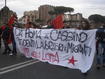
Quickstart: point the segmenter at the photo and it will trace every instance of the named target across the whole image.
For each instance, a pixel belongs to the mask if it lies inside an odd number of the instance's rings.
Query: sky
[[[104,16],[105,16],[105,0],[7,0],[7,5],[9,8],[11,10],[17,13],[17,14],[19,18],[23,16],[24,11],[38,10],[38,7],[40,7],[40,5],[47,5],[45,4],[49,5],[56,6],[61,6],[70,7],[74,8],[74,10],[73,14],[78,13],[82,13],[83,17],[88,18],[90,15],[95,14],[100,14]],[[0,9],[4,7],[4,4],[5,0],[0,0]]]

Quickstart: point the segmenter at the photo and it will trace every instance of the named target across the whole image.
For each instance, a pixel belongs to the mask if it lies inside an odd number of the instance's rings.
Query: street
[[[41,62],[37,60],[29,58],[29,59],[25,57],[18,52],[18,55],[16,56],[2,55],[3,50],[3,46],[0,50],[1,51],[0,54],[0,79],[105,79],[104,77],[105,69],[105,68],[102,68],[99,70],[96,69],[95,61],[94,64],[93,63],[92,67],[88,73],[88,75],[84,77],[84,76],[79,70],[67,68],[65,67],[54,65],[44,62]]]

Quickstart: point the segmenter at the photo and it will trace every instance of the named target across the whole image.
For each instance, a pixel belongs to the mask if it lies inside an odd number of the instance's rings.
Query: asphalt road
[[[37,63],[30,65],[26,67],[21,68],[7,73],[1,75],[1,79],[105,79],[105,74],[104,76],[105,72],[105,69],[103,68],[99,70],[97,70],[94,68],[93,67],[85,78],[82,73],[78,70],[71,69],[62,67],[61,66],[57,66],[46,63],[41,62],[37,62]]]
[[[19,53],[18,54],[17,56],[2,55],[3,50],[3,46],[1,50],[0,48],[0,79],[105,79],[105,68],[102,68],[99,70],[96,69],[95,60],[94,61],[94,65],[93,63],[92,67],[89,72],[87,76],[84,77],[82,73],[79,70],[67,68],[60,66],[50,64],[43,62],[37,61],[39,60],[28,59]]]

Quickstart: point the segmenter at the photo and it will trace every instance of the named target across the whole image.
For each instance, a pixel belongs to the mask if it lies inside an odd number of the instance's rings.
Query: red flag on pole
[[[64,27],[63,18],[62,17],[64,16],[60,15],[58,16],[53,20],[52,19],[52,24],[55,30],[56,29],[60,29]]]
[[[12,23],[13,25],[16,19],[16,16],[14,15],[12,15],[9,20],[8,22],[8,26],[11,27],[12,25]]]

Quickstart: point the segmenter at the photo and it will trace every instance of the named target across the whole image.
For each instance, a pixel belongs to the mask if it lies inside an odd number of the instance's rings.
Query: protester
[[[53,28],[53,25],[51,23],[51,19],[47,21],[47,28],[49,29]]]
[[[14,13],[10,18],[8,22],[9,27],[11,31],[10,34],[11,32],[10,36],[11,34],[11,40],[13,48],[12,52],[8,55],[17,55],[16,44],[14,37],[13,28],[14,27],[18,27],[17,23],[18,25],[17,20],[17,15]]]
[[[16,44],[14,36],[13,29],[11,31],[11,37],[13,49],[12,53],[9,55],[17,55]],[[13,24],[13,27],[17,27],[17,25],[15,24]]]
[[[85,30],[89,30],[90,26],[88,20],[87,19],[83,19],[82,22],[82,28],[81,29]]]
[[[35,29],[39,29],[42,28],[38,25],[34,23],[33,24],[33,28]]]
[[[10,39],[10,27],[9,29],[8,24],[3,24],[5,25],[1,26],[2,32],[1,33],[1,37],[2,37],[5,48],[5,49],[3,53],[4,54],[8,54],[12,51],[11,50],[9,46],[9,42],[11,41],[7,41]]]
[[[80,21],[78,24],[77,23],[75,28],[79,30],[83,29],[82,28],[82,23]]]
[[[104,48],[103,55],[103,67],[105,67],[105,30],[103,36],[104,39],[102,39],[104,43],[102,44]],[[103,28],[105,29],[105,24],[104,22]]]
[[[83,19],[81,23],[80,29],[85,30],[89,30],[90,26],[88,20],[87,19]],[[89,71],[85,72],[87,73],[83,73],[84,76],[87,76]]]
[[[24,27],[27,29],[32,28],[33,28],[33,26],[32,22],[27,22],[29,23],[26,23]]]
[[[63,29],[64,27],[64,29],[71,28],[71,25],[70,27],[69,22],[63,21],[64,25]]]
[[[2,29],[0,27],[0,49],[1,47],[1,41]]]
[[[84,30],[89,30],[89,26],[90,28],[89,23],[87,19],[83,19],[81,23],[81,25],[79,29]],[[88,75],[89,71],[86,72],[82,74],[85,76],[86,77]]]
[[[105,18],[103,16],[96,14],[89,16],[89,19],[88,17],[90,24],[91,28],[93,29],[94,28],[98,28],[97,32],[96,33],[96,37],[97,41],[96,46],[96,50],[97,54],[96,55],[97,61],[96,65],[97,63],[97,69],[101,69],[99,68],[102,67],[103,63],[105,66],[105,34],[103,29],[104,29],[103,25],[105,24]]]

